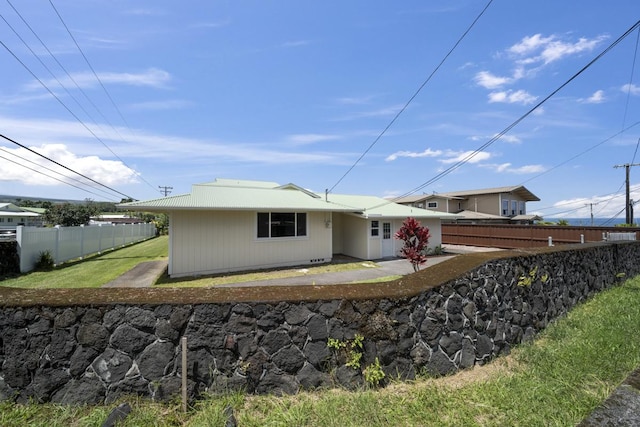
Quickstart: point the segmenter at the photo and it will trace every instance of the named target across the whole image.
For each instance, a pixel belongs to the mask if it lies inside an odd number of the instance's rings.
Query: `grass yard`
[[[0,282],[0,286],[35,289],[44,288],[66,288],[99,287],[118,277],[138,264],[142,262],[162,259],[167,257],[168,251],[168,236],[161,236],[146,241],[96,255],[78,261],[65,263],[49,271],[36,271],[13,278],[6,279]]]
[[[593,411],[626,376],[640,365],[640,277],[636,277],[615,288],[599,294],[547,328],[533,343],[520,346],[512,351],[511,355],[484,366],[439,379],[422,378],[412,383],[395,383],[383,389],[352,392],[341,390],[328,390],[282,397],[235,394],[213,397],[200,401],[185,414],[181,412],[179,402],[158,405],[136,397],[127,400],[134,409],[121,426],[221,426],[225,424],[224,409],[228,404],[233,407],[239,426],[466,426],[574,426]],[[0,425],[7,427],[20,426],[100,426],[115,405],[91,407],[67,407],[52,405],[18,405],[0,402]]]
[[[140,243],[86,258],[78,261],[65,263],[51,271],[36,271],[13,278],[0,280],[0,286],[34,289],[55,288],[99,288],[142,262],[168,258],[168,236],[162,236]],[[221,275],[192,278],[188,277],[184,278],[171,279],[166,274],[159,279],[155,286],[160,287],[204,287],[251,281],[303,276],[313,274],[326,273],[378,267],[374,262],[366,261],[348,262],[340,259],[335,263],[303,268],[303,267]]]

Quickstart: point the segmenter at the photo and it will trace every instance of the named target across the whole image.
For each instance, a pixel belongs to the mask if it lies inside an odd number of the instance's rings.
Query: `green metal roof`
[[[377,196],[350,195],[336,194],[328,194],[328,201],[335,203],[348,206],[357,206],[361,208],[358,212],[359,216],[370,218],[374,217],[397,218],[405,218],[409,217],[422,218],[435,218],[452,219],[457,218],[457,215],[398,204]]]
[[[326,201],[324,195],[317,194],[292,184],[288,184],[281,186],[276,183],[254,181],[218,180],[210,183],[192,185],[192,193],[149,200],[120,204],[119,207],[131,210],[163,211],[182,210],[224,210],[281,211],[285,210],[304,211],[325,211],[354,213],[362,217],[404,218],[411,216],[422,218],[455,218],[456,215],[400,205],[376,196],[366,196],[329,194]]]

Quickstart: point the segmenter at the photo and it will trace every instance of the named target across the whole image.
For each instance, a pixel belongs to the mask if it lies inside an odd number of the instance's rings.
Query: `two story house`
[[[527,214],[526,202],[539,201],[541,200],[522,185],[506,187],[416,195],[392,200],[396,203],[446,213],[458,214],[456,222],[461,223],[506,223],[517,224],[528,223],[543,219],[536,215]]]

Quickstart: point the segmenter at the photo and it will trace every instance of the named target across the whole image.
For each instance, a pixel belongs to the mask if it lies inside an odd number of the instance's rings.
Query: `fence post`
[[[553,244],[552,237],[553,236],[548,236],[548,245],[549,247],[554,246]]]
[[[582,244],[586,243],[585,242],[584,234],[581,234],[580,237],[580,243]]]
[[[59,258],[60,258],[59,254],[60,240],[60,225],[56,225],[54,228],[56,229],[55,251],[54,258],[54,264],[56,265],[60,264]]]
[[[81,237],[80,242],[80,258],[81,260],[84,259],[84,254],[85,254],[84,250],[85,232],[85,228],[84,230],[85,225],[81,223],[80,228],[80,233]]]

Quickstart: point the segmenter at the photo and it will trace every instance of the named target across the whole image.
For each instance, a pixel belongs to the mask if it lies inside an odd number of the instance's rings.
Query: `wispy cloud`
[[[508,90],[506,91],[492,92],[488,95],[489,103],[500,103],[517,104],[528,105],[533,103],[538,98],[530,94],[524,90],[520,90],[514,91]]]
[[[633,95],[640,95],[640,86],[638,86],[634,84],[626,84],[621,87],[621,91],[625,93],[629,93]]]
[[[474,83],[479,86],[492,91],[488,97],[490,103],[504,103],[528,105],[534,102],[538,98],[524,90],[495,90],[513,85],[525,78],[531,78],[538,74],[545,66],[569,57],[592,51],[609,36],[603,35],[592,38],[580,38],[576,41],[568,40],[567,36],[534,34],[534,35],[525,37],[505,50],[500,56],[508,59],[511,72],[500,75],[488,70],[483,70],[476,73],[473,78]]]
[[[495,89],[511,83],[515,80],[510,77],[505,77],[497,76],[488,71],[480,71],[475,75],[474,80],[478,85],[483,87],[487,89]]]
[[[191,107],[195,104],[193,102],[185,100],[174,99],[174,100],[153,101],[131,104],[126,107],[130,110],[145,111],[175,110],[179,110]]]
[[[602,90],[597,90],[597,91],[593,93],[590,97],[578,100],[579,102],[589,104],[597,104],[601,103],[605,101],[604,91]]]
[[[451,164],[459,162],[464,161],[471,164],[475,164],[489,159],[493,156],[488,152],[481,151],[479,152],[471,151],[458,152],[452,151],[447,151],[446,154],[447,158],[438,160],[442,163],[447,164]]]
[[[432,150],[429,148],[421,152],[401,151],[396,152],[388,156],[384,161],[393,161],[401,157],[413,158],[432,157],[438,157],[442,155],[444,151],[438,150]]]
[[[451,164],[463,161],[470,163],[478,163],[487,160],[493,156],[488,152],[463,151],[445,150],[433,150],[428,148],[421,152],[405,151],[398,151],[388,156],[384,161],[394,161],[401,157],[408,158],[436,158],[438,162],[445,164]]]
[[[128,73],[100,72],[96,74],[104,84],[117,84],[133,86],[147,86],[161,88],[165,88],[172,78],[169,72],[155,68],[150,68],[144,72],[138,73]],[[83,88],[98,87],[99,83],[93,73],[77,73],[71,75],[73,81],[69,77],[59,79],[64,86],[70,88],[75,86],[75,84]],[[25,86],[29,89],[41,89],[42,85],[39,82],[35,81]],[[51,79],[43,82],[49,87],[58,87],[57,81]]]
[[[296,135],[291,135],[286,138],[287,141],[296,145],[303,145],[312,144],[320,142],[331,141],[342,139],[341,135],[323,134],[294,134]]]
[[[574,42],[563,40],[558,35],[553,35],[545,37],[540,34],[535,35],[525,37],[518,43],[510,47],[507,51],[519,58],[517,62],[521,64],[548,64],[562,59],[569,56],[591,51],[597,47],[602,42],[608,38],[605,34],[591,39],[583,37]]]
[[[401,105],[394,105],[396,106],[384,107],[377,109],[366,111],[362,111],[349,113],[334,120],[341,121],[353,120],[357,119],[376,117],[391,117],[397,114],[403,106]]]
[[[288,41],[281,44],[280,47],[285,48],[293,48],[305,46],[311,44],[311,40],[296,40],[294,41]]]
[[[523,174],[541,173],[545,171],[545,167],[541,165],[528,165],[517,167],[513,167],[511,163],[504,163],[500,164],[485,164],[480,166],[490,169],[498,173]]]

